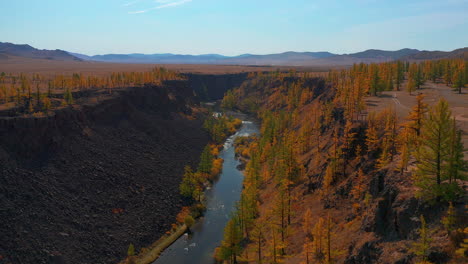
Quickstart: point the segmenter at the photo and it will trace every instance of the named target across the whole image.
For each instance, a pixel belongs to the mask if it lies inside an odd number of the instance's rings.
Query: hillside
[[[65,61],[79,61],[82,60],[68,53],[68,52],[61,50],[41,50],[34,48],[29,45],[23,44],[25,45],[20,45],[9,43],[0,42],[0,54],[15,56],[27,58],[40,59],[54,60]]]
[[[467,48],[459,49],[450,52],[438,51],[420,51],[416,49],[402,49],[394,51],[389,51],[373,49],[355,53],[347,54],[335,54],[328,52],[287,52],[275,54],[260,55],[252,54],[245,54],[237,56],[227,56],[216,54],[192,55],[173,54],[169,53],[159,54],[109,54],[89,56],[87,55],[59,50],[39,50],[27,45],[19,45],[8,43],[0,43],[0,60],[7,61],[7,55],[28,58],[68,61],[81,61],[134,64],[173,64],[204,65],[240,65],[263,66],[292,66],[315,67],[337,67],[350,66],[357,63],[378,63],[397,60],[420,60],[450,58],[467,58]]]
[[[244,190],[238,209],[225,229],[225,239],[216,254],[218,259],[251,263],[287,263],[420,263],[424,260],[434,263],[464,263],[464,258],[454,252],[460,247],[466,225],[464,189],[466,185],[464,174],[466,161],[458,160],[458,180],[444,181],[441,186],[450,186],[454,189],[443,189],[436,200],[427,196],[435,193],[439,185],[428,175],[422,188],[420,174],[415,174],[422,162],[414,144],[428,144],[418,140],[413,131],[416,122],[413,105],[405,106],[406,114],[399,118],[395,108],[401,104],[394,96],[388,107],[377,105],[376,97],[367,98],[368,86],[356,86],[346,80],[354,79],[354,83],[361,83],[366,77],[367,67],[380,67],[379,74],[385,72],[386,63],[339,72],[331,72],[328,79],[304,76],[266,74],[249,79],[238,89],[226,95],[223,104],[255,114],[262,120],[261,136],[242,141],[238,154],[249,160],[245,172]],[[429,87],[418,90],[431,96],[425,102],[430,110],[441,109],[439,99]],[[466,108],[466,94],[456,94],[448,87],[444,87],[444,93],[450,93],[455,109],[460,107],[460,100],[465,100],[462,110]],[[461,129],[459,143],[466,134],[466,120],[455,113],[456,123],[452,129]],[[421,131],[425,138],[432,127],[424,125]],[[424,251],[417,245],[427,238]],[[454,207],[450,209],[446,199],[452,201]],[[452,222],[443,225],[450,215]],[[405,99],[405,103],[420,98]],[[444,193],[454,192],[444,198]]]
[[[211,64],[234,65],[272,65],[295,66],[350,66],[357,63],[378,63],[397,60],[418,60],[431,59],[454,58],[466,58],[466,49],[460,49],[449,52],[433,51],[420,51],[416,49],[406,49],[391,51],[372,49],[360,52],[348,54],[335,54],[328,52],[288,52],[264,55],[246,54],[232,57],[214,54],[202,55],[152,54],[154,55],[138,54],[113,54],[89,56],[71,53],[83,59],[97,61],[125,63],[145,63],[190,64]]]
[[[260,55],[250,54],[245,54],[231,57],[216,54],[200,55],[157,54],[111,54],[90,56],[72,53],[71,54],[86,60],[125,63],[140,63],[185,64],[211,64],[234,65],[273,65],[296,66],[348,66],[357,63],[365,63],[390,61],[399,59],[404,56],[420,52],[414,49],[403,49],[396,51],[370,50],[356,53],[340,55],[327,52],[287,52],[275,54]]]
[[[466,48],[457,49],[453,51],[448,52],[440,51],[423,51],[405,56],[402,57],[402,60],[427,60],[448,59],[463,59],[467,60],[468,58],[468,47],[464,47]]]
[[[60,108],[47,116],[37,117],[0,117],[0,203],[0,247],[1,263],[116,263],[125,257],[130,242],[139,248],[148,246],[169,229],[181,207],[186,204],[179,193],[178,187],[186,164],[196,165],[200,153],[209,138],[203,128],[193,100],[193,92],[186,81],[174,81],[162,86],[149,86],[115,90],[109,97],[96,96],[89,99],[87,104]],[[81,100],[77,91],[74,100]]]

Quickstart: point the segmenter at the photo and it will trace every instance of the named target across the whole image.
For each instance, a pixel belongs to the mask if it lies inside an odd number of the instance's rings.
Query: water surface
[[[181,237],[165,250],[157,260],[152,264],[209,264],[214,263],[213,256],[214,250],[222,242],[224,228],[228,221],[230,214],[234,209],[235,203],[239,200],[242,189],[243,176],[242,172],[237,169],[239,162],[235,157],[233,142],[237,136],[246,136],[259,132],[258,126],[256,122],[248,121],[243,121],[243,125],[237,133],[226,140],[224,147],[219,156],[224,159],[223,168],[220,178],[206,193],[207,201],[207,210],[204,217],[197,222],[192,228],[193,233],[189,236],[187,233]],[[240,118],[245,120],[245,115]]]

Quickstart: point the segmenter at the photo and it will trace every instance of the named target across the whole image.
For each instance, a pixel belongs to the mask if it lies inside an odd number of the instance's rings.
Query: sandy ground
[[[416,103],[416,96],[419,92],[426,96],[424,100],[430,107],[437,103],[440,98],[445,98],[448,102],[452,111],[452,115],[456,118],[458,128],[463,129],[463,138],[464,146],[468,149],[468,92],[465,88],[462,94],[460,94],[444,84],[437,84],[430,82],[428,82],[422,86],[422,89],[418,90],[411,95],[409,95],[407,91],[404,90],[405,84],[403,84],[403,91],[389,91],[385,92],[379,97],[370,97],[367,99],[368,107],[368,111],[379,111],[387,107],[394,107],[400,121],[404,121],[413,107]],[[465,152],[465,157],[468,158],[468,151]]]

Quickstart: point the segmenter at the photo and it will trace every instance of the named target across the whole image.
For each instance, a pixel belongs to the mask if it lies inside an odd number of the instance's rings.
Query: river
[[[192,235],[184,234],[162,253],[158,259],[152,264],[209,264],[214,263],[213,255],[215,248],[219,246],[223,238],[223,232],[236,203],[240,197],[244,176],[242,172],[236,169],[240,162],[235,158],[235,150],[233,143],[236,137],[250,135],[254,133],[259,133],[258,124],[254,121],[243,121],[243,125],[238,132],[227,139],[219,156],[224,159],[223,169],[219,179],[210,189],[206,191],[207,203],[207,210],[204,217],[199,220],[192,228]],[[242,120],[248,120],[245,115]]]

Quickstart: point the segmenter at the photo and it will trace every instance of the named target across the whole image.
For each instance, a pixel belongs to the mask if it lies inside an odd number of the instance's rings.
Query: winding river
[[[259,132],[258,124],[254,121],[250,121],[243,115],[241,119],[246,120],[238,132],[227,139],[224,145],[224,149],[220,153],[220,157],[224,159],[223,168],[220,178],[206,193],[207,201],[207,210],[204,217],[199,220],[192,228],[192,235],[185,234],[168,247],[153,264],[186,264],[190,263],[197,264],[209,264],[214,263],[213,254],[215,249],[222,242],[224,228],[227,223],[237,201],[239,200],[242,189],[242,185],[244,176],[237,168],[240,162],[235,157],[235,150],[233,144],[236,137],[242,136],[246,136]]]

